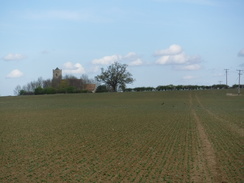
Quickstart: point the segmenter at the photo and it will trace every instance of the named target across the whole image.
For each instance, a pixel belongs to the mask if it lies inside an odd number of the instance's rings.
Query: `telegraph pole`
[[[228,85],[227,81],[227,77],[228,71],[230,69],[224,69],[226,73],[226,87]]]
[[[240,73],[238,73],[239,77],[239,85],[238,90],[238,94],[239,96],[241,91],[240,90],[241,86],[240,88],[240,82],[241,72],[244,70],[236,70]]]

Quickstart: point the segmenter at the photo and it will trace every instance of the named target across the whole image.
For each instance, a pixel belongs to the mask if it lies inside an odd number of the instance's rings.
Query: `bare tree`
[[[131,83],[135,80],[132,78],[132,74],[125,69],[127,69],[127,65],[125,64],[121,64],[117,62],[115,62],[106,69],[108,70],[101,69],[101,74],[95,77],[98,82],[102,82],[106,84],[111,91],[116,92],[117,92],[118,89],[120,89],[124,90],[127,84]]]
[[[14,95],[18,96],[19,94],[20,96],[21,86],[19,85],[17,85],[14,90]]]
[[[45,80],[43,80],[43,85],[42,83],[43,87],[43,88],[47,88],[52,87],[52,81],[49,79]]]

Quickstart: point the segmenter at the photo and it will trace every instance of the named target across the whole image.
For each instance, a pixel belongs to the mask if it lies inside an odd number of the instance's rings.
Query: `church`
[[[88,83],[85,81],[81,79],[73,78],[63,79],[62,76],[62,70],[57,67],[57,68],[53,70],[53,77],[52,82],[54,87],[57,88],[63,88],[72,87],[76,89],[76,90],[85,91],[91,92],[94,93],[96,89],[96,84]]]

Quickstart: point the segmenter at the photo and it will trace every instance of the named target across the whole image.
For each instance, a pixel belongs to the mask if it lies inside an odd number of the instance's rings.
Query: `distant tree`
[[[233,87],[231,88],[239,88],[239,84],[235,84],[231,86]],[[244,85],[240,85],[240,88],[244,88]]]
[[[19,95],[25,95],[26,93],[26,91],[24,90],[20,90]]]
[[[44,88],[44,93],[47,94],[55,94],[56,93],[56,89],[52,87],[46,87],[48,88]]]
[[[71,86],[68,86],[66,89],[67,93],[76,93],[76,91],[75,87]]]
[[[14,90],[14,95],[18,96],[19,94],[20,96],[21,86],[19,85],[18,84]]]
[[[86,74],[82,74],[80,78],[83,82],[83,84],[93,84],[96,82],[94,80],[89,78]]]
[[[131,83],[135,80],[132,78],[132,74],[125,69],[127,69],[127,65],[125,64],[121,64],[117,62],[115,62],[106,69],[108,70],[101,69],[101,74],[96,76],[95,78],[98,82],[102,82],[106,85],[111,88],[111,91],[116,92],[119,88],[123,90],[125,89],[126,85],[127,84]]]
[[[38,87],[34,90],[34,94],[37,95],[45,94],[44,93],[43,87],[42,89],[40,86]]]
[[[108,92],[108,90],[106,86],[107,85],[101,85],[97,87],[96,92],[97,93]]]
[[[66,75],[62,78],[65,79],[78,79],[78,78],[72,75]]]
[[[227,85],[221,84],[214,84],[216,85],[212,85],[212,89],[227,89],[229,87]]]
[[[133,88],[127,88],[123,91],[128,92],[132,92],[133,90]]]
[[[46,79],[48,80],[43,80],[43,88],[48,88],[52,87],[52,80],[50,79]]]

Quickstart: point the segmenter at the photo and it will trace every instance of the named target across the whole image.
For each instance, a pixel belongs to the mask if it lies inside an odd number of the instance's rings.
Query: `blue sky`
[[[244,0],[103,0],[7,0],[0,0],[0,96],[13,95],[13,91],[17,85],[24,85],[40,77],[47,79],[52,79],[52,69],[58,67],[62,69],[64,74],[70,74],[80,77],[83,73],[92,78],[100,73],[100,68],[105,68],[110,64],[116,61],[122,63],[128,64],[128,69],[136,80],[133,84],[127,87],[150,86],[155,87],[159,85],[176,84],[208,85],[225,83],[225,69],[229,69],[228,74],[228,85],[238,84],[238,74],[237,69],[244,70]]]

